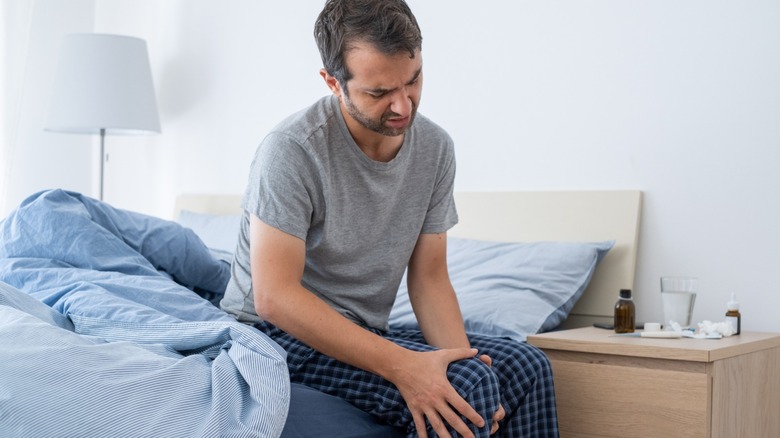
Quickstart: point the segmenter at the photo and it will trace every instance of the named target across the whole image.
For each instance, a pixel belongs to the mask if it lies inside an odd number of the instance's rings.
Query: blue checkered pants
[[[491,357],[494,362],[490,368],[477,358],[457,361],[450,364],[448,371],[449,380],[462,397],[486,420],[486,425],[480,429],[463,418],[477,437],[489,437],[490,421],[500,402],[508,414],[501,423],[497,436],[514,438],[525,437],[559,437],[552,371],[548,359],[541,351],[531,345],[510,340],[471,334],[469,338],[472,347]],[[337,396],[392,425],[404,428],[410,437],[417,436],[412,416],[400,393],[392,383],[374,374],[338,361],[316,351],[269,323],[261,323],[256,326],[278,342],[288,353],[287,361],[292,382],[303,384],[329,394]],[[436,349],[426,344],[419,330],[393,330],[385,332],[371,329],[377,334],[410,350],[428,351]],[[437,436],[428,425],[428,437]]]

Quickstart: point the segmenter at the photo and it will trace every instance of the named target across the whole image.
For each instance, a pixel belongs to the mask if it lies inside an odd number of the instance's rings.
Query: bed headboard
[[[460,221],[448,234],[455,236],[478,239],[522,242],[537,241],[558,241],[591,242],[615,239],[616,243],[600,263],[587,289],[573,309],[564,325],[568,327],[578,327],[590,325],[594,322],[612,322],[615,303],[621,288],[633,289],[641,212],[642,192],[633,190],[620,191],[480,192],[463,192],[455,194]]]
[[[614,304],[621,288],[634,288],[634,283],[642,200],[642,192],[635,190],[613,191],[545,191],[523,192],[460,192],[455,195],[460,222],[447,234],[459,237],[487,240],[522,242],[539,241],[559,241],[588,242],[615,240],[615,245],[600,263],[589,286],[572,311],[564,326],[569,327],[586,326],[598,321],[612,322]],[[212,214],[229,215],[241,214],[241,195],[216,195],[188,194],[177,197],[175,218],[181,210]]]

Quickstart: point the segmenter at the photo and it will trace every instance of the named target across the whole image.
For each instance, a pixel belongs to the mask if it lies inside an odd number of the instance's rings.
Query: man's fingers
[[[442,420],[438,412],[431,412],[427,417],[428,421],[431,425],[432,429],[436,432],[437,435],[441,437],[445,437],[450,435],[448,431],[447,426]],[[453,428],[464,436],[460,430],[455,426],[457,425],[450,424]]]
[[[452,349],[444,349],[437,351],[442,354],[443,354],[445,359],[449,363],[459,360],[472,358],[475,357],[479,350],[472,348],[454,348]]]
[[[465,438],[474,438],[473,434],[462,420],[448,406],[441,411],[433,410],[426,413],[413,413],[413,417],[418,436],[422,438],[427,438],[427,429],[426,420],[436,434],[441,437],[451,436],[448,430],[448,424],[461,436]]]
[[[499,422],[505,419],[506,413],[502,405],[501,406],[500,402],[498,408],[494,414],[492,420],[491,431],[491,435],[496,433],[499,428]]]
[[[420,438],[427,438],[427,430],[425,421],[425,417],[419,413],[415,412],[412,412],[413,419],[417,433]]]
[[[457,393],[453,387],[446,401],[455,409],[456,413],[462,415],[478,427],[484,427],[485,421],[471,405]],[[450,362],[458,360],[473,358],[478,353],[478,349],[461,348],[463,349],[457,349],[439,350],[446,354],[445,358]],[[450,424],[458,431],[461,432],[449,419],[445,417]],[[465,426],[458,415],[457,421]]]
[[[474,424],[479,427],[483,427],[485,423],[484,419],[479,414],[474,408],[453,389],[453,393],[448,400],[448,403],[461,415],[465,417]],[[458,416],[458,421],[462,422]]]
[[[493,421],[497,422],[503,420],[505,417],[506,413],[502,405],[499,403],[498,409],[496,411],[493,416]]]
[[[469,429],[468,425],[464,422],[458,413],[448,407],[444,412],[440,412],[444,418],[447,423],[457,432],[463,437],[474,437],[473,432]],[[437,429],[438,436],[449,436],[447,435],[442,435]],[[477,414],[477,419],[478,417],[481,421],[481,417]],[[470,419],[473,423],[475,422]]]

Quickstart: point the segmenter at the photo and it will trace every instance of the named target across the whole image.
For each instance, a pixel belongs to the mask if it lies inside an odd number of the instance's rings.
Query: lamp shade
[[[56,73],[50,110],[46,130],[60,132],[91,134],[105,133],[110,134],[141,134],[151,132],[160,132],[160,124],[146,43],[141,39],[126,36],[102,34],[71,34],[63,38],[58,68]]]

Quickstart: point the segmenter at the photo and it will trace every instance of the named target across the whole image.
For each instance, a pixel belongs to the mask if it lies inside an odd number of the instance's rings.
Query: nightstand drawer
[[[660,436],[679,437],[707,437],[709,402],[708,398],[710,379],[706,374],[699,373],[620,365],[611,365],[607,358],[598,364],[557,360],[552,360],[561,434],[567,437],[608,437],[623,438]]]

